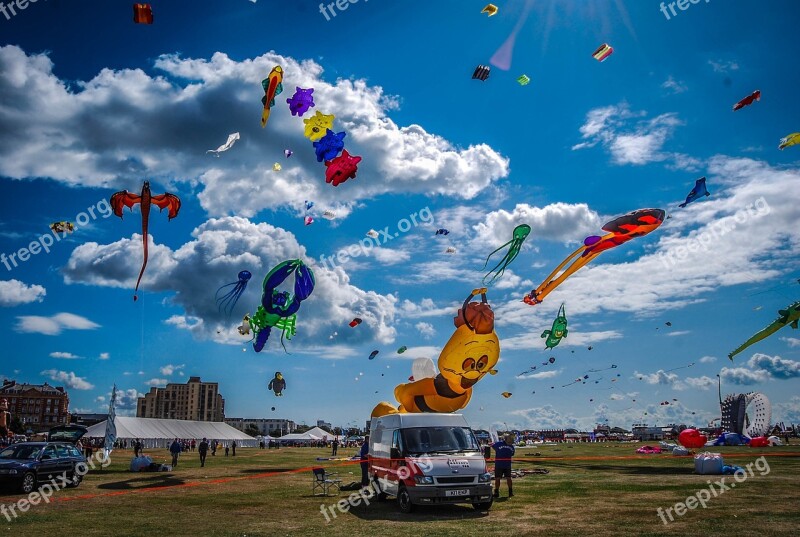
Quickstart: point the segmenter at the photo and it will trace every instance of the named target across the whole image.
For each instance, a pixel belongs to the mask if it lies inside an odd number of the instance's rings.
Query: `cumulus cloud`
[[[637,371],[634,372],[634,376],[648,384],[654,385],[658,384],[663,385],[674,385],[679,380],[679,376],[674,373],[667,373],[663,369],[651,374],[641,373]]]
[[[169,381],[166,379],[152,378],[145,382],[146,385],[153,387],[163,387],[167,385]]]
[[[89,390],[94,388],[94,385],[88,382],[85,378],[79,377],[73,372],[68,372],[51,369],[49,370],[45,370],[40,373],[41,375],[46,376],[57,383],[64,384],[67,388],[79,390]]]
[[[207,58],[182,58],[174,54],[159,56],[153,66],[158,75],[139,69],[104,69],[89,80],[67,82],[54,74],[54,65],[46,54],[27,54],[17,46],[0,47],[0,94],[15,106],[0,109],[0,174],[13,178],[46,177],[84,186],[138,187],[142,176],[160,178],[189,177],[192,189],[199,184],[198,200],[212,217],[234,213],[249,218],[264,209],[288,206],[301,210],[304,199],[312,199],[344,216],[355,201],[390,193],[424,193],[471,199],[509,173],[508,159],[478,140],[463,148],[417,125],[398,126],[389,116],[399,101],[363,80],[324,80],[322,66],[312,60],[298,60],[270,52],[255,58],[237,61],[219,52]],[[286,79],[299,86],[315,88],[314,96],[324,112],[335,113],[337,129],[347,130],[348,151],[363,156],[357,179],[349,181],[347,190],[333,189],[318,180],[325,172],[311,150],[297,151],[291,161],[284,161],[281,174],[272,172],[272,161],[263,157],[271,151],[278,154],[286,147],[307,147],[302,120],[289,114],[285,106],[273,111],[268,128],[275,136],[266,139],[253,115],[253,105],[264,95],[257,81],[277,63],[283,66]],[[203,151],[218,146],[229,132],[240,131],[241,141],[219,158],[208,157]],[[15,142],[25,138],[24,148]]]
[[[780,339],[788,344],[790,348],[800,347],[800,338],[785,337],[781,337]]]
[[[713,356],[704,356],[699,359],[700,364],[701,363],[711,363],[716,362],[717,358]]]
[[[689,387],[698,389],[707,390],[717,385],[717,379],[706,376],[700,377],[688,377],[683,380]]]
[[[610,152],[613,163],[620,165],[628,164],[641,165],[673,159],[673,167],[680,163],[674,160],[675,156],[663,150],[665,144],[679,126],[684,125],[675,114],[669,113],[663,114],[649,120],[641,119],[647,114],[643,112],[632,112],[626,103],[591,110],[587,113],[586,122],[579,128],[583,141],[573,146],[573,150],[588,148],[601,144]]]
[[[37,333],[45,335],[58,335],[64,330],[93,330],[101,326],[81,316],[69,313],[60,313],[51,317],[33,316],[21,316],[17,317],[18,321],[15,330],[22,333]]]
[[[52,352],[48,355],[53,358],[64,359],[79,359],[83,357],[81,357],[72,353],[56,351],[57,352]]]
[[[110,354],[107,352],[102,352],[98,357],[98,359],[103,360],[107,360],[110,358]]]
[[[138,398],[145,396],[132,387],[128,389],[117,389],[117,395],[115,408],[118,415],[130,415],[135,414]],[[105,396],[110,399],[111,395],[111,391]]]
[[[199,338],[212,339],[220,343],[241,344],[245,341],[230,325],[213,301],[207,300],[208,290],[217,288],[220,281],[227,281],[245,265],[255,274],[264,274],[285,259],[308,259],[306,252],[292,233],[265,223],[254,223],[238,216],[207,220],[192,232],[193,240],[174,250],[162,245],[151,246],[148,270],[143,279],[142,288],[151,291],[170,291],[174,293],[171,302],[183,308],[184,313],[170,318],[167,323],[190,332]],[[397,334],[393,325],[397,300],[395,296],[362,290],[350,284],[350,277],[342,266],[331,268],[313,264],[316,283],[313,294],[304,302],[301,310],[302,324],[291,344],[296,348],[305,344],[323,344],[336,325],[336,319],[359,317],[364,321],[358,330],[343,331],[338,338],[344,343],[353,344],[374,340],[383,343],[391,343]],[[75,249],[63,270],[67,283],[82,283],[118,287],[129,287],[139,270],[129,262],[132,256],[140,255],[141,244],[135,240],[123,239],[111,244],[84,243]],[[259,285],[250,285],[242,296],[235,316],[244,315],[244,304],[259,303],[261,290]],[[290,276],[285,287],[292,291],[294,276]]]
[[[800,377],[800,362],[782,358],[778,356],[769,356],[764,354],[756,353],[748,360],[748,365],[752,368],[766,372],[770,377],[785,380]]]
[[[728,368],[726,367],[721,369],[720,376],[723,382],[738,385],[752,385],[761,383],[769,380],[770,376],[768,372],[761,370],[755,371],[745,368]]]
[[[432,324],[424,322],[419,322],[414,325],[414,327],[423,338],[429,339],[436,334],[435,330]]]
[[[547,301],[536,309],[550,305],[553,313],[560,302],[581,303],[581,311],[585,316],[602,311],[637,312],[638,316],[647,317],[702,302],[708,294],[729,287],[744,284],[753,285],[784,276],[785,267],[795,266],[800,244],[800,230],[796,225],[797,207],[800,203],[800,190],[794,187],[800,182],[800,170],[773,167],[763,162],[750,159],[715,157],[710,159],[707,174],[709,180],[724,185],[719,193],[705,201],[688,206],[683,210],[691,212],[691,219],[669,219],[653,233],[606,253],[568,278],[558,287],[555,305]],[[504,324],[517,324],[528,327],[532,316],[544,323],[552,322],[515,298],[511,301],[495,306],[495,311]],[[753,228],[765,229],[757,241],[751,240]],[[622,255],[636,255],[631,261],[619,260]],[[663,305],[657,312],[650,307],[654,302]],[[565,342],[572,340],[572,332]]]
[[[42,302],[46,294],[45,288],[40,285],[28,285],[16,279],[0,281],[0,307],[10,307],[35,302]]]
[[[177,365],[168,364],[161,367],[160,371],[162,375],[169,376],[180,370],[185,368],[185,364]]]

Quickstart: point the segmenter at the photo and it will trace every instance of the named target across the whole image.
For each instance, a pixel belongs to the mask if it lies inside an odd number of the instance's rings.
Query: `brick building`
[[[13,380],[5,380],[0,391],[0,399],[8,399],[10,419],[17,417],[23,423],[25,431],[42,432],[47,431],[55,426],[69,423],[70,417],[68,410],[69,402],[68,394],[63,387],[53,387],[46,383],[40,385],[36,384],[18,383]]]

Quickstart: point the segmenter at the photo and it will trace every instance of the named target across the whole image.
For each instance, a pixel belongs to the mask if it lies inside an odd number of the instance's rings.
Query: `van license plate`
[[[445,491],[445,495],[449,497],[456,496],[468,496],[469,494],[469,490],[467,489],[460,489],[456,490],[449,490]]]

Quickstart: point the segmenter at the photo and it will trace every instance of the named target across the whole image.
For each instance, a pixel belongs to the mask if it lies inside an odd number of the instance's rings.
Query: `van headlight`
[[[433,477],[429,476],[415,476],[415,480],[416,484],[424,485],[425,484],[434,484],[434,480]]]
[[[491,474],[489,473],[484,473],[479,476],[479,482],[485,483],[486,482],[490,482],[491,480]]]

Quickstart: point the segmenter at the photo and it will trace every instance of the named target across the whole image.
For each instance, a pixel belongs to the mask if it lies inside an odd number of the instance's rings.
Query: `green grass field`
[[[331,505],[351,493],[312,497],[310,466],[324,466],[345,483],[361,480],[359,465],[339,462],[316,462],[314,458],[328,456],[328,450],[308,448],[284,448],[280,450],[239,449],[236,457],[209,456],[205,469],[200,467],[197,453],[184,454],[175,472],[133,474],[127,470],[132,452],[115,450],[109,468],[90,471],[79,488],[57,491],[50,503],[33,506],[10,522],[0,516],[0,527],[5,535],[158,536],[213,536],[352,535],[423,536],[596,535],[725,535],[759,533],[774,536],[800,534],[800,446],[754,449],[746,447],[714,448],[726,456],[726,463],[744,466],[765,453],[770,472],[759,472],[707,502],[707,508],[697,507],[665,525],[656,512],[683,501],[722,476],[695,476],[693,459],[666,455],[634,456],[636,444],[585,444],[518,448],[514,468],[547,468],[550,474],[525,476],[514,480],[514,497],[509,499],[503,483],[500,496],[488,513],[477,512],[470,506],[421,507],[408,516],[400,513],[394,501],[359,506],[326,522],[320,505]],[[11,505],[25,496],[5,491],[0,498],[0,504]],[[166,449],[147,452],[156,462],[170,462]],[[340,450],[340,455],[348,456],[355,450]],[[729,475],[726,484],[737,482]]]

